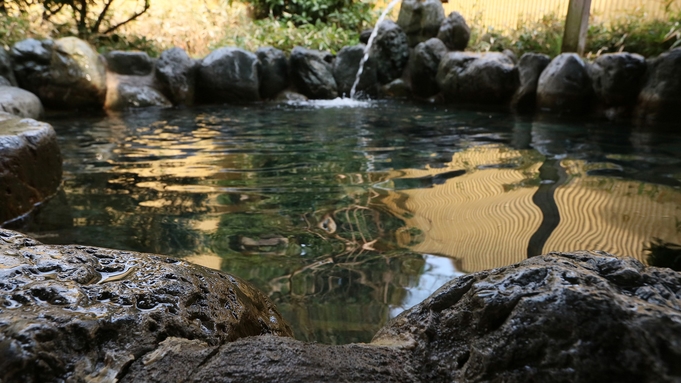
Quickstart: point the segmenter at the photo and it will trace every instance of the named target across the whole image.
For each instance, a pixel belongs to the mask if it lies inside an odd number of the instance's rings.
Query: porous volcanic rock
[[[452,12],[442,23],[439,29],[437,36],[438,39],[442,40],[448,49],[454,51],[463,51],[468,45],[470,38],[470,28],[461,14],[457,12]]]
[[[260,85],[259,78],[259,63],[258,58],[255,54],[239,48],[222,47],[212,52],[201,61],[198,69],[197,84],[197,96],[202,103],[246,103],[260,100],[259,89]]]
[[[647,65],[644,57],[638,54],[624,53],[611,53],[599,56],[589,67],[589,71],[596,100],[600,109],[604,109],[605,115],[612,119],[629,115],[633,108],[643,85]]]
[[[4,78],[8,82],[4,85],[18,86],[12,67],[12,63],[11,58],[8,52],[4,48],[0,48],[0,77]]]
[[[333,65],[334,57],[328,52],[324,52],[316,50],[311,50],[300,47],[296,47],[291,51],[290,60],[290,68],[292,81],[299,92],[311,99],[333,99],[338,97],[337,85],[333,73]]]
[[[447,52],[447,48],[443,42],[437,38],[433,38],[418,44],[414,49],[409,61],[409,76],[411,80],[414,95],[422,98],[426,98],[437,94],[440,90],[436,77],[439,65],[442,59]]]
[[[520,112],[525,112],[534,111],[536,104],[537,88],[539,79],[541,74],[551,61],[548,55],[533,53],[526,53],[520,59],[517,65],[519,80],[519,86],[514,95],[511,102],[512,108]]]
[[[340,50],[334,62],[334,77],[337,84],[339,94],[343,96],[349,97],[357,76],[360,63],[365,53],[365,44],[359,44],[354,46],[345,47]],[[356,91],[366,95],[374,97],[378,94],[379,87],[376,63],[374,58],[370,56],[368,60],[364,63],[363,70]]]
[[[603,252],[576,252],[572,253],[556,253],[535,257],[514,265],[464,276],[449,282],[422,303],[398,316],[375,336],[372,344],[401,345],[412,351],[411,361],[421,381],[458,382],[496,381],[501,382],[679,382],[681,376],[681,274],[669,269],[647,267],[632,258],[617,258]]]
[[[74,37],[66,37],[54,41],[29,39],[18,42],[11,49],[11,54],[14,65],[14,71],[18,84],[23,88],[38,96],[45,106],[53,108],[71,109],[82,108],[98,108],[104,104],[106,92],[106,72],[104,60],[89,43]]]
[[[652,121],[657,120],[667,120],[676,121],[678,118],[678,112],[681,107],[681,48],[677,48],[648,61],[648,72],[646,82],[638,98],[637,115],[641,118]]]
[[[62,177],[62,159],[54,129],[48,124],[29,119],[24,119],[0,111],[0,224],[18,217],[29,212],[38,203],[55,194],[60,186]],[[2,273],[2,262],[0,262],[0,273]]]
[[[140,359],[149,363],[160,356],[154,353],[165,339],[173,337],[206,344],[207,349],[248,336],[268,334],[290,336],[291,331],[269,300],[260,292],[237,278],[175,259],[160,256],[81,246],[59,246],[43,245],[16,232],[0,229],[0,360],[3,382],[114,382],[125,374],[129,365]],[[170,368],[164,381],[178,381]]]
[[[20,117],[36,119],[40,119],[43,114],[43,107],[38,97],[31,93],[20,88],[9,86],[4,86],[0,85],[0,110]]]
[[[446,101],[451,101],[482,104],[503,104],[509,100],[517,88],[518,80],[517,70],[510,58],[501,53],[488,53],[482,54],[463,52],[449,52],[443,58],[438,68],[437,81]]]
[[[445,18],[444,9],[440,0],[402,0],[401,7],[398,16],[397,24],[403,29],[408,38],[409,47],[412,47],[431,38],[436,37]]]
[[[371,58],[375,61],[378,79],[381,84],[386,84],[402,76],[409,60],[409,48],[406,34],[397,24],[390,20],[384,20],[378,27],[378,31],[372,45],[370,54]]]
[[[289,69],[288,60],[284,52],[278,49],[271,47],[263,47],[256,50],[256,55],[260,63],[260,96],[265,99],[274,99],[278,94],[289,86]]]
[[[195,100],[196,78],[197,62],[193,59],[181,48],[175,47],[162,52],[157,61],[155,70],[156,76],[164,91],[174,105],[185,105],[189,106],[193,105]]]
[[[580,56],[575,53],[563,53],[552,60],[550,64],[545,68],[540,77],[537,88],[537,108],[543,111],[574,114],[583,113],[590,109],[593,92],[591,81],[586,65]]]
[[[146,52],[136,51],[110,51],[105,56],[107,63],[108,70],[117,74],[143,76],[151,74],[154,69],[154,62],[148,55]]]

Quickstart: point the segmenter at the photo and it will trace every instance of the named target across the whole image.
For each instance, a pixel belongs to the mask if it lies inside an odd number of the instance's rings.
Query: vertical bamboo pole
[[[590,14],[591,0],[570,0],[566,19],[564,36],[562,46],[562,52],[576,52],[581,55],[583,54],[585,50],[589,16]]]

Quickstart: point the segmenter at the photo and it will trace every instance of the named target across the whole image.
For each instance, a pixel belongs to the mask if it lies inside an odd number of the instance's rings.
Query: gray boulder
[[[61,184],[62,176],[62,158],[54,129],[48,124],[29,119],[25,119],[0,111],[0,186],[0,227],[4,222],[14,219],[31,211],[35,205],[55,194]],[[3,290],[2,271],[0,271],[0,301],[3,297]],[[0,358],[0,371],[7,371],[1,365],[4,357]],[[4,355],[5,346],[0,346],[0,355]],[[5,268],[9,264],[0,261]],[[5,307],[0,302],[0,311]]]
[[[9,87],[13,86],[9,80],[8,80],[4,77],[0,76],[0,86],[7,86]]]
[[[278,94],[289,86],[289,78],[288,73],[289,71],[288,60],[284,52],[278,49],[270,47],[266,47],[257,49],[256,54],[260,63],[260,94],[263,99],[274,99]]]
[[[501,53],[491,53],[481,54],[458,52],[448,52],[440,63],[437,75],[437,81],[446,101],[451,102],[458,102],[474,104],[502,104],[509,100],[517,88],[518,78],[517,71],[512,62],[507,56]]]
[[[401,77],[408,63],[409,57],[409,47],[407,41],[407,36],[399,26],[390,20],[385,20],[378,26],[379,30],[372,44],[370,55],[375,62],[379,83],[386,84],[396,79]]]
[[[643,119],[652,121],[657,120],[678,120],[677,113],[681,108],[681,47],[665,53],[654,59],[649,60],[647,79],[638,99],[637,116]]]
[[[25,90],[16,87],[0,85],[0,111],[12,114],[21,117],[35,119],[40,119],[43,114],[43,106],[37,96]]]
[[[409,75],[412,85],[412,90],[415,96],[423,98],[427,98],[436,94],[440,91],[436,78],[440,62],[447,52],[447,48],[443,42],[437,38],[432,38],[416,46],[409,60]]]
[[[16,81],[12,67],[12,63],[11,58],[8,52],[4,48],[0,48],[0,77],[6,81],[4,85],[16,86],[18,85]]]
[[[258,57],[254,54],[239,48],[232,48],[226,47],[215,50],[202,60],[198,68],[197,87],[199,100],[204,103],[240,103],[260,101],[259,89],[260,85],[258,74],[259,70]]]
[[[171,101],[165,97],[160,89],[160,85],[155,82],[153,75],[141,76],[127,76],[110,73],[105,108],[108,110],[121,110],[133,108],[156,107],[170,107],[173,105]]]
[[[636,102],[642,87],[646,71],[646,62],[644,57],[637,54],[623,53],[613,53],[599,56],[589,67],[589,71],[595,96],[599,109],[603,110],[604,114],[611,119],[628,117]]]
[[[196,81],[197,62],[189,56],[182,48],[175,47],[162,52],[156,63],[156,77],[165,93],[175,105],[186,105],[190,106],[194,104],[195,97]]]
[[[495,381],[502,382],[644,382],[675,382],[679,380],[678,362],[681,358],[681,274],[668,269],[647,267],[632,258],[617,258],[602,252],[574,252],[534,257],[515,265],[460,277],[446,284],[422,303],[400,315],[378,333],[371,343],[411,349],[414,372],[422,381],[465,382]]]
[[[398,17],[397,23],[407,35],[408,39],[409,47],[413,47],[420,43],[437,36],[441,26],[445,18],[444,9],[440,0],[403,0]]]
[[[404,99],[409,98],[412,94],[411,87],[407,82],[400,78],[382,86],[380,92],[381,97],[389,99]]]
[[[345,47],[340,50],[334,62],[334,77],[337,84],[339,94],[346,97],[350,96],[352,88],[356,80],[360,62],[363,58],[366,46],[363,44],[353,46]],[[374,59],[371,57],[365,62],[356,91],[364,95],[374,97],[378,94],[379,88],[376,64]]]
[[[114,73],[125,75],[131,75],[144,76],[150,74],[154,69],[154,63],[146,52],[136,51],[110,51],[105,56],[107,62],[108,70]]]
[[[579,55],[572,53],[563,53],[552,60],[540,76],[537,89],[537,107],[543,111],[559,113],[586,113],[590,108],[593,91],[590,79],[586,65]]]
[[[295,47],[292,51],[290,57],[290,66],[292,82],[298,90],[307,97],[311,99],[333,99],[338,97],[337,85],[333,73],[333,57],[330,53],[314,50],[310,50],[300,47]]]
[[[457,12],[452,12],[442,23],[439,29],[437,36],[438,39],[442,40],[449,50],[458,51],[463,51],[468,45],[470,38],[470,28],[461,14]]]
[[[103,105],[106,93],[106,71],[104,61],[89,43],[74,37],[67,37],[55,41],[45,40],[41,41],[30,39],[19,42],[12,47],[11,54],[14,65],[14,69],[18,84],[23,88],[37,95],[47,107],[70,109],[92,107],[97,108]]]
[[[548,55],[533,53],[526,53],[520,59],[517,66],[519,77],[519,86],[512,99],[511,104],[512,108],[520,112],[528,112],[533,111],[536,105],[537,88],[540,76],[551,60]]]
[[[182,338],[189,344],[204,343],[208,349],[245,337],[266,334],[290,336],[291,332],[271,302],[259,291],[237,278],[182,261],[161,256],[81,246],[57,246],[43,245],[18,233],[0,229],[0,262],[8,272],[0,274],[0,362],[4,382],[29,382],[90,381],[113,382],[125,375],[129,365],[140,359],[149,364],[162,357],[157,351],[161,342],[170,337]],[[179,381],[170,369],[163,381]]]

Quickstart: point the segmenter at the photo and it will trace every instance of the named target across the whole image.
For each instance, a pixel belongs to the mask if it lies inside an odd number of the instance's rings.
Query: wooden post
[[[576,52],[581,55],[584,53],[588,28],[588,23],[590,12],[591,0],[570,0],[565,24],[565,28],[562,45],[562,52]]]

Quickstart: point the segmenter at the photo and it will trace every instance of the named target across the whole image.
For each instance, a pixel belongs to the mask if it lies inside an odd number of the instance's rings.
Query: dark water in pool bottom
[[[368,107],[328,108],[300,105],[200,108],[189,110],[144,110],[111,115],[50,119],[58,134],[64,158],[64,190],[18,227],[46,243],[74,243],[166,254],[232,273],[255,284],[272,298],[295,329],[297,338],[327,343],[367,342],[389,318],[423,299],[453,275],[509,264],[540,253],[556,250],[600,249],[645,259],[644,247],[654,238],[681,243],[681,135],[670,128],[647,129],[602,122],[547,122],[498,113],[479,113],[400,103],[375,103]]]

